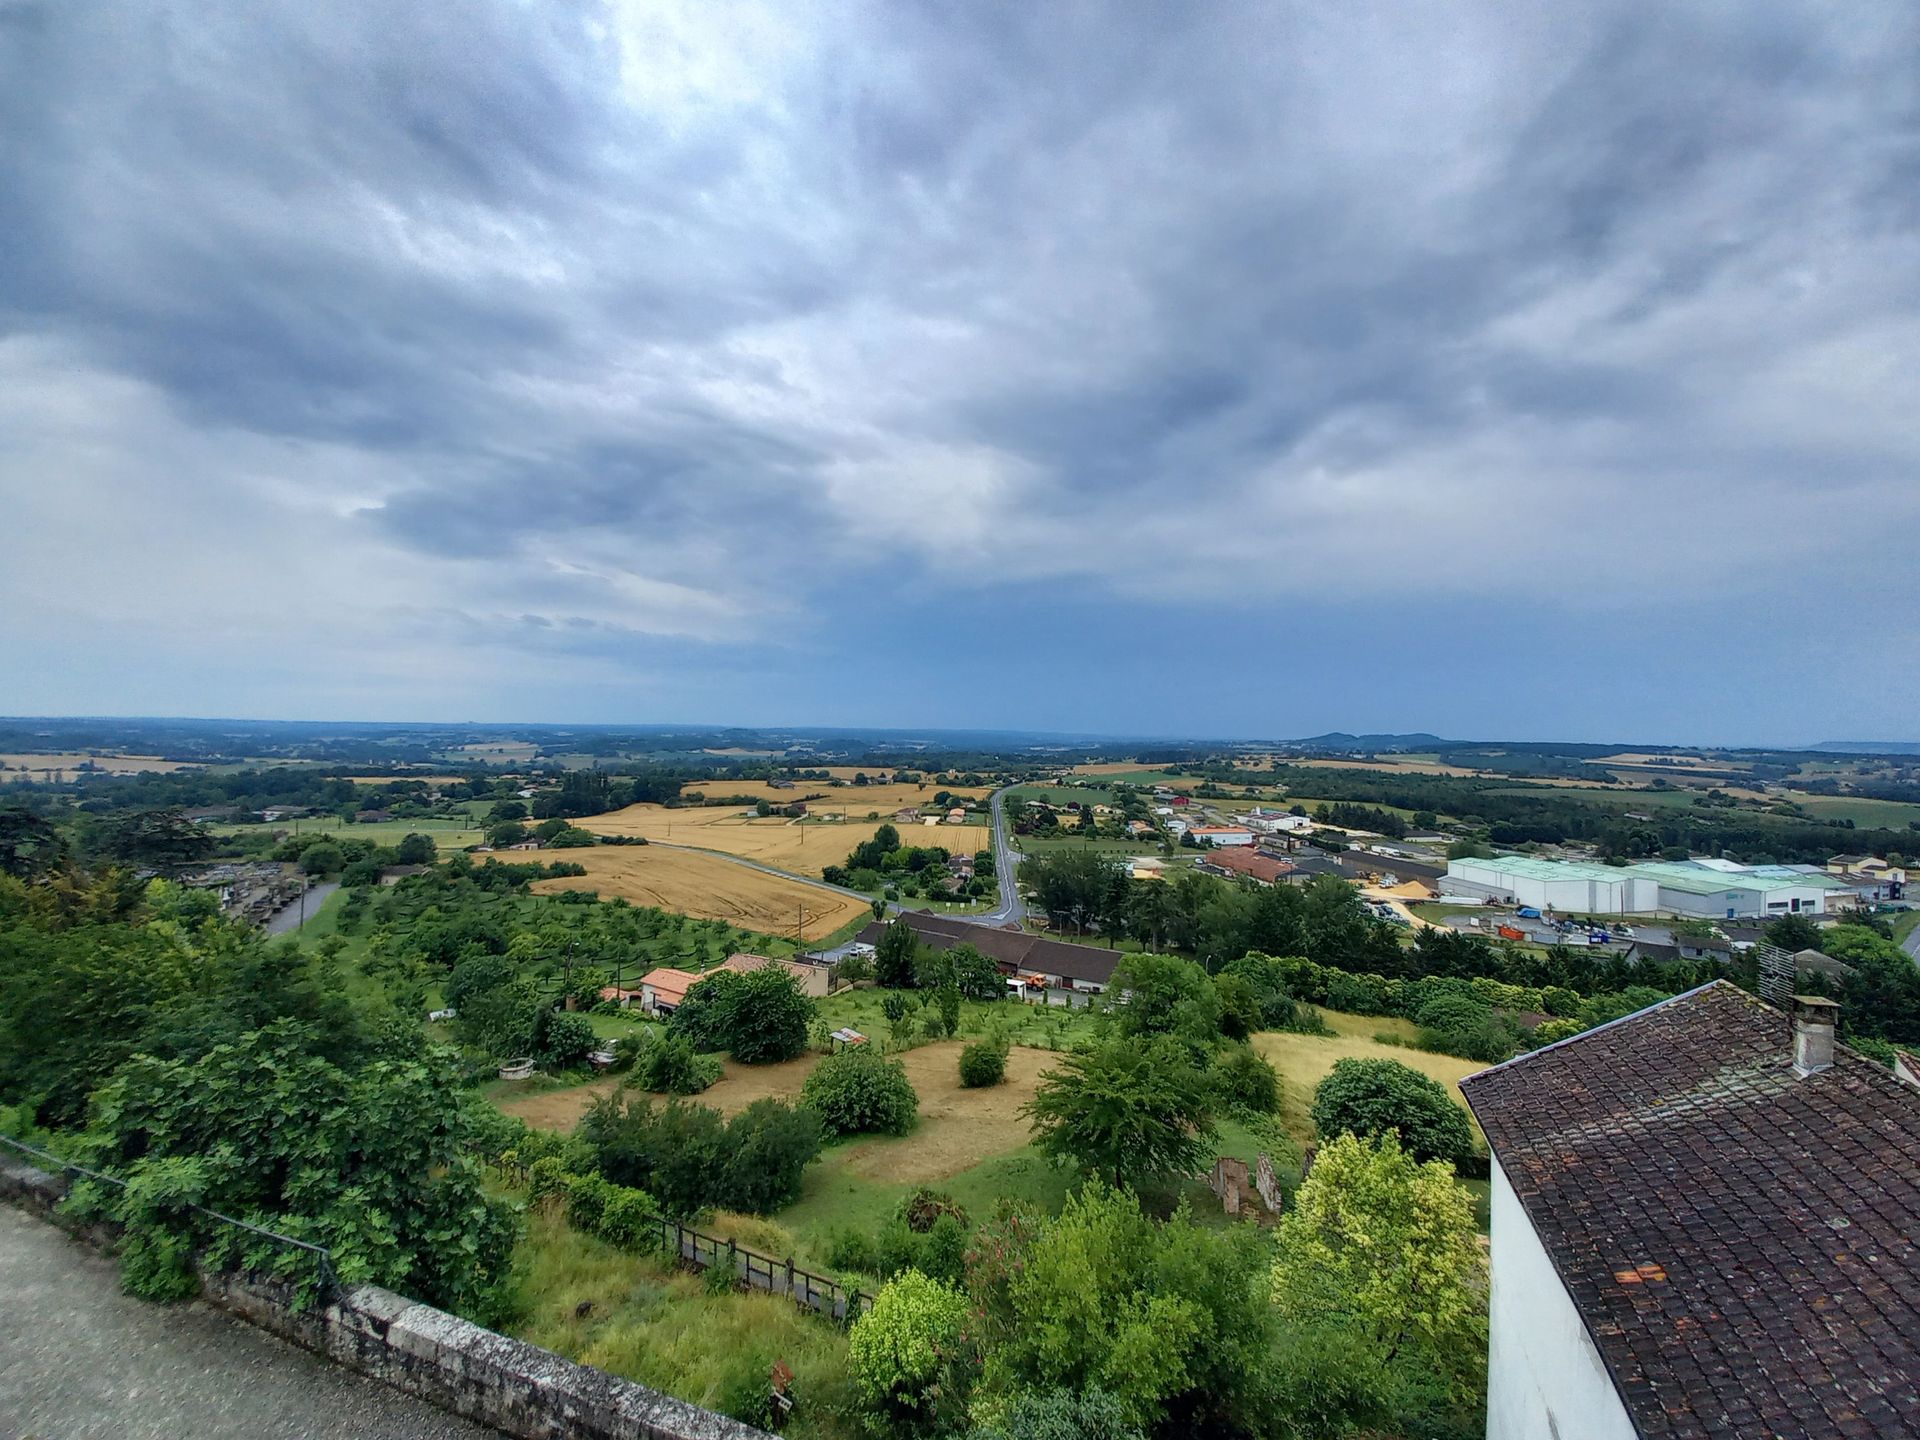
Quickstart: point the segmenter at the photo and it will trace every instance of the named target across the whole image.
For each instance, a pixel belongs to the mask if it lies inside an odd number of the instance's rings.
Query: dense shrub
[[[600,1173],[613,1182],[650,1192],[666,1215],[685,1218],[709,1207],[764,1214],[797,1198],[804,1168],[820,1151],[817,1118],[777,1100],[759,1100],[728,1122],[716,1110],[675,1100],[659,1108],[644,1100],[608,1096],[588,1110],[578,1131]]]
[[[1228,1109],[1255,1115],[1271,1115],[1279,1109],[1282,1085],[1275,1068],[1248,1044],[1235,1044],[1229,1046],[1215,1058],[1213,1075],[1222,1106]]]
[[[1092,1389],[1082,1393],[1061,1389],[1019,1394],[991,1420],[975,1424],[966,1440],[1146,1440],[1142,1431],[1132,1421],[1126,1407],[1104,1390]]]
[[[1438,1082],[1395,1060],[1341,1058],[1316,1089],[1311,1118],[1324,1141],[1346,1132],[1370,1139],[1389,1130],[1398,1131],[1403,1147],[1420,1162],[1434,1159],[1459,1160],[1472,1154],[1473,1133],[1464,1113],[1450,1098],[1445,1088]]]
[[[720,1182],[725,1208],[756,1214],[770,1213],[798,1199],[805,1166],[818,1156],[821,1146],[821,1127],[817,1116],[811,1111],[768,1098],[757,1100],[733,1117],[727,1127],[728,1153]]]
[[[985,1088],[1000,1084],[1004,1080],[1008,1055],[1006,1043],[991,1039],[981,1039],[969,1044],[963,1049],[959,1058],[958,1071],[961,1085],[965,1088]]]
[[[643,1045],[633,1066],[633,1083],[641,1089],[662,1094],[689,1095],[704,1091],[720,1077],[722,1070],[717,1057],[697,1055],[685,1035],[673,1031],[657,1036]]]
[[[884,1285],[871,1310],[854,1325],[849,1340],[849,1361],[858,1390],[881,1428],[899,1433],[934,1432],[962,1416],[970,1371],[963,1336],[967,1321],[967,1298],[958,1290],[913,1270]]]
[[[591,1022],[585,1014],[550,1008],[543,1008],[536,1021],[533,1044],[534,1056],[541,1068],[549,1071],[569,1068],[581,1064],[598,1042]]]
[[[890,1061],[863,1046],[823,1058],[804,1082],[800,1101],[815,1111],[830,1134],[843,1135],[866,1133],[905,1134],[917,1120],[917,1095],[898,1061]]]

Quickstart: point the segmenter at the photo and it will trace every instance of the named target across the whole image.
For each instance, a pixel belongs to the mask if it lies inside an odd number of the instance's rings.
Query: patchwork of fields
[[[635,905],[654,907],[703,919],[724,920],[741,928],[765,934],[792,937],[798,924],[801,938],[810,941],[830,935],[868,912],[862,901],[693,850],[652,844],[645,846],[602,847],[555,852],[553,857],[584,865],[588,875],[536,881],[531,888],[536,893],[591,889],[603,899],[623,898]]]

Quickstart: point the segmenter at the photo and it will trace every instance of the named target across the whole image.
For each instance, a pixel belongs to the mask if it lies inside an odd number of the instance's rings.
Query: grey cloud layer
[[[1566,604],[1644,603],[1705,581],[1732,590],[1792,567],[1827,594],[1887,582],[1876,548],[1888,527],[1920,519],[1913,375],[1920,360],[1920,32],[1911,6],[1237,7],[772,6],[38,3],[0,0],[0,361],[35,394],[117,405],[87,442],[53,402],[15,408],[0,490],[20,491],[63,464],[102,497],[137,487],[191,500],[209,553],[232,554],[284,516],[279,548],[362,575],[351,623],[400,669],[426,634],[566,654],[634,656],[649,635],[740,645],[833,616],[820,575],[909,567],[931,584],[1069,574],[1152,598],[1207,594],[1231,565],[1249,597],[1315,592],[1330,583],[1485,598],[1535,592],[1538,576],[1485,548],[1519,529],[1544,554],[1662,516]],[[275,578],[242,563],[222,578],[52,529],[45,565],[146,574],[148,603],[248,608]]]

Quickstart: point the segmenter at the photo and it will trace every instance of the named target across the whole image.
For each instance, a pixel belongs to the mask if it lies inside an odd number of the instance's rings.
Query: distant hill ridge
[[[1435,735],[1423,732],[1403,734],[1367,734],[1357,735],[1344,732],[1331,732],[1326,734],[1291,742],[1298,746],[1334,750],[1367,751],[1399,750],[1406,751],[1424,751],[1455,744]]]

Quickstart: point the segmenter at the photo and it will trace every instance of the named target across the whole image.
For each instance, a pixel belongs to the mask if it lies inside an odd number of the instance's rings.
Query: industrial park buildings
[[[1452,860],[1437,886],[1443,898],[1502,901],[1566,914],[1667,914],[1708,920],[1825,912],[1857,899],[1855,886],[1814,866],[1744,865],[1717,859],[1638,863],[1622,867],[1581,861],[1551,861],[1522,856]]]

